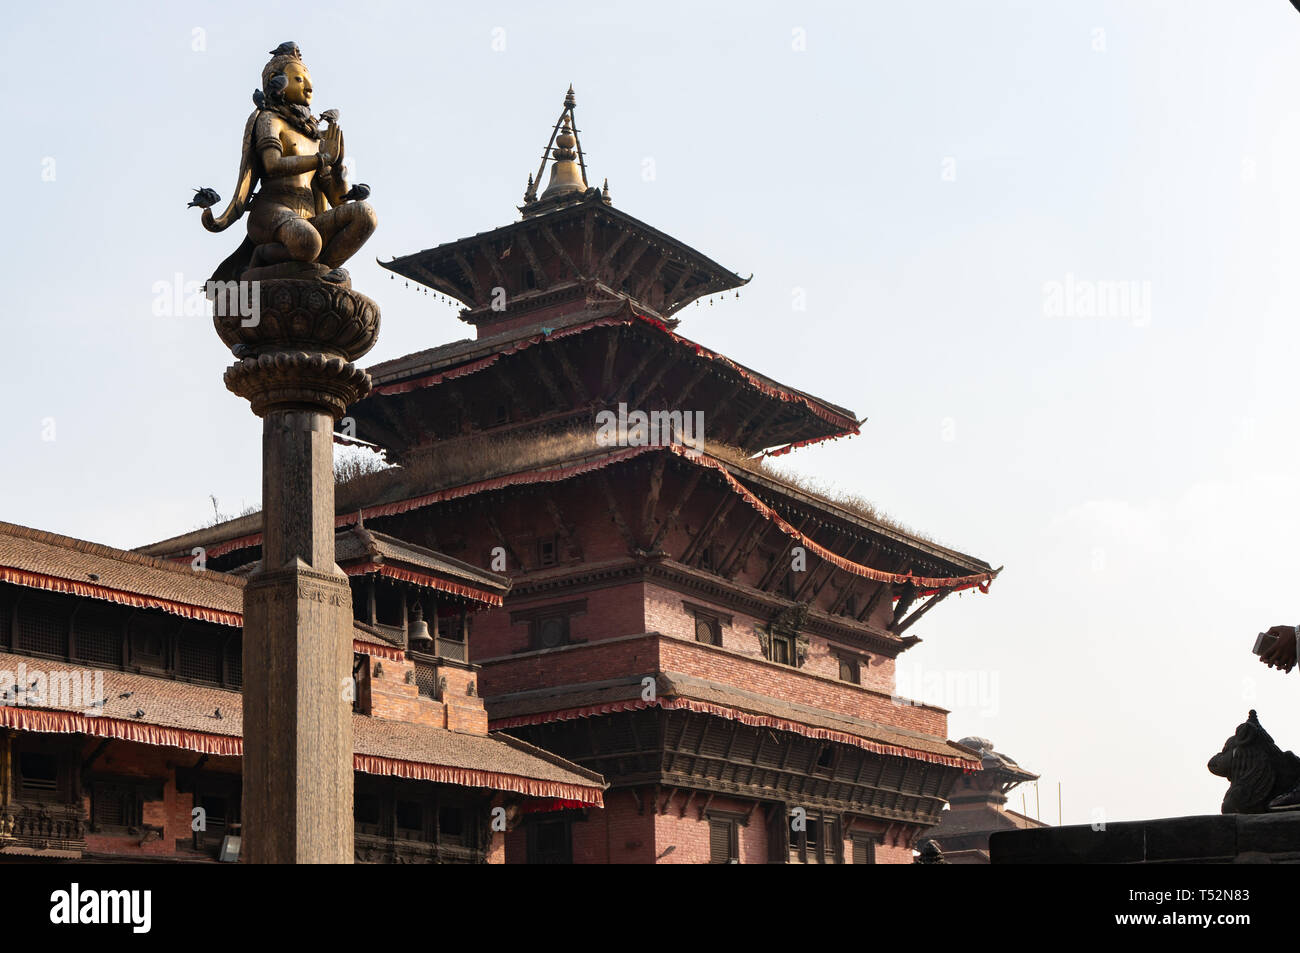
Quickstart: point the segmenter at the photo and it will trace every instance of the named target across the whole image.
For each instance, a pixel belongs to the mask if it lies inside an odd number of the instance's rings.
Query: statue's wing
[[[255,110],[248,119],[244,133],[240,168],[235,192],[228,207],[220,216],[214,217],[210,209],[203,210],[202,223],[207,230],[214,232],[223,231],[242,217],[253,189],[256,183],[256,159],[253,148],[254,127],[261,110]]]

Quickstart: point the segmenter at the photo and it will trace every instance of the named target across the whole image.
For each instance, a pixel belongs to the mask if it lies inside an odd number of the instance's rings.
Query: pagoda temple
[[[423,610],[458,632],[494,737],[527,744],[604,778],[604,797],[517,813],[505,838],[506,863],[911,863],[918,835],[935,824],[956,780],[980,767],[979,755],[947,738],[946,710],[895,697],[894,660],[919,640],[911,627],[954,591],[986,588],[997,572],[986,562],[918,537],[862,508],[813,492],[771,466],[765,457],[859,431],[852,411],[777,381],[677,333],[682,310],[704,296],[737,292],[748,280],[613,205],[608,184],[590,184],[570,89],[515,222],[380,264],[459,303],[476,336],[372,366],[373,392],[349,408],[358,442],[382,449],[390,466],[337,486],[339,533],[363,528],[377,540],[510,580],[500,606],[465,614],[426,597]],[[232,570],[258,559],[260,531],[253,517],[146,547],[150,555],[181,560],[201,546],[214,568]],[[409,645],[410,601],[354,589],[359,622]]]

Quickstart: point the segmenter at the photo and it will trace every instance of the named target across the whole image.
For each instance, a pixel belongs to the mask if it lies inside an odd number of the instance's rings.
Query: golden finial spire
[[[555,124],[550,140],[543,154],[536,176],[530,176],[529,185],[525,193],[525,205],[531,205],[540,199],[537,193],[547,161],[553,161],[549,182],[540,197],[542,201],[589,191],[586,174],[585,159],[579,139],[574,112],[576,102],[572,83],[565,96],[561,113]]]

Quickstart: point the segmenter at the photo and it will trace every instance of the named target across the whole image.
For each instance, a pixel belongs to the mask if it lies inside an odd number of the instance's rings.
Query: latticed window
[[[170,634],[175,630],[177,623],[170,618],[142,614],[132,618],[130,625],[130,637],[131,663],[136,666],[158,670],[167,670],[170,652]]]
[[[696,640],[699,642],[714,645],[722,645],[721,627],[718,619],[701,613],[696,614],[695,628]]]
[[[124,630],[122,612],[114,607],[89,604],[82,607],[75,620],[75,647],[77,659],[96,664],[120,667],[122,663]]]
[[[429,698],[437,699],[439,695],[438,688],[437,671],[435,666],[427,663],[414,662],[415,680],[419,694]]]
[[[46,753],[29,751],[20,753],[17,759],[18,776],[17,781],[18,790],[21,797],[45,800],[55,799],[59,795],[60,783],[60,767],[58,759],[54,756]]]
[[[177,674],[184,678],[220,684],[222,672],[222,647],[217,632],[189,632],[182,636],[179,645]]]
[[[13,596],[9,591],[0,591],[0,648],[7,649],[11,648],[11,631]]]
[[[242,644],[239,638],[231,638],[225,646],[226,684],[233,688],[242,689]]]
[[[63,598],[43,593],[37,593],[24,598],[19,605],[17,635],[15,642],[16,651],[67,659],[70,621],[69,607]]]

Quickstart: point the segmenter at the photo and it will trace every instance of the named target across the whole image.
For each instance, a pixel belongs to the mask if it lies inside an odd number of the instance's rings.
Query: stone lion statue
[[[1221,751],[1210,759],[1207,766],[1212,774],[1228,779],[1230,783],[1222,804],[1222,814],[1266,813],[1273,798],[1290,790],[1300,781],[1300,758],[1289,751],[1283,753],[1259,722],[1256,711],[1251,710],[1247,718],[1226,741]]]

